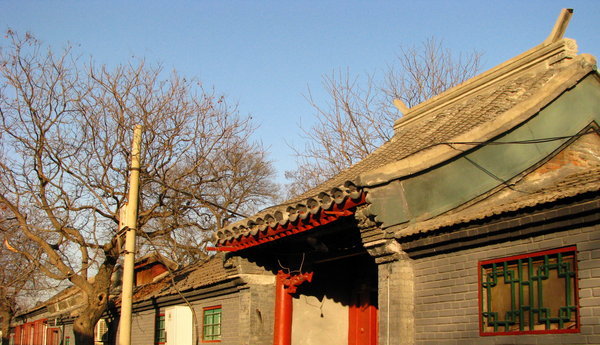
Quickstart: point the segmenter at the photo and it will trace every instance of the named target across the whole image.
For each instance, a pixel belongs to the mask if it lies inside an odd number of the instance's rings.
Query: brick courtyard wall
[[[247,344],[242,341],[243,334],[240,331],[239,323],[240,307],[240,294],[233,294],[200,300],[192,303],[199,322],[198,326],[198,330],[200,333],[200,342],[202,342],[202,330],[203,308],[221,305],[222,310],[221,329],[221,333],[222,335],[220,344],[225,345],[230,345]],[[196,335],[196,330],[194,329],[194,340]]]
[[[415,345],[414,304],[415,301],[414,296],[415,291],[414,276],[414,262],[404,256],[399,260],[378,265],[378,278],[379,294],[378,298],[379,322],[379,344],[392,345]]]
[[[600,344],[600,225],[560,232],[525,239],[506,242],[457,252],[419,259],[413,261],[415,276],[415,309],[416,345],[465,345],[510,344],[543,344],[547,345],[560,344]],[[579,299],[581,322],[581,332],[573,334],[540,334],[479,336],[478,299],[478,261],[546,250],[570,245],[577,245]]]
[[[136,312],[132,313],[132,322],[131,333],[132,345],[150,345],[155,344],[155,330],[156,310],[148,310],[141,312]]]
[[[240,275],[237,286],[202,294],[204,291],[198,291],[199,295],[188,293],[196,318],[196,324],[192,324],[192,340],[194,344],[198,333],[198,343],[204,343],[202,339],[203,325],[203,312],[205,308],[221,306],[221,338],[218,343],[224,345],[270,345],[273,341],[274,310],[275,292],[273,275],[253,266],[254,264],[244,262],[241,270],[244,274]],[[132,338],[132,345],[155,345],[155,338],[156,316],[172,306],[187,306],[186,302],[182,298],[165,301],[158,300],[151,310],[134,311],[133,315]]]
[[[241,299],[239,294],[235,293],[191,302],[197,318],[197,328],[200,333],[199,343],[202,343],[202,336],[203,308],[221,305],[222,309],[222,338],[220,344],[227,345],[243,345],[249,343],[242,340],[239,324]],[[158,310],[154,309],[138,312],[134,312],[132,316],[132,345],[151,345],[155,344],[155,335],[156,319],[157,313],[164,313],[168,306],[162,306]],[[193,343],[195,343],[196,331],[196,326],[192,323]],[[183,301],[173,305],[188,305]],[[118,345],[118,331],[115,338]]]
[[[274,315],[275,305],[275,287],[272,285],[255,285],[243,291],[243,295],[250,303],[242,303],[244,315],[240,314],[240,325],[248,325],[249,329],[245,332],[246,335],[240,344],[245,345],[271,345],[273,341]],[[250,322],[245,321],[249,319]]]

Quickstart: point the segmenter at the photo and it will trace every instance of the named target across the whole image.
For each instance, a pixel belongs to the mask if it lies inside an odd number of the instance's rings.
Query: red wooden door
[[[57,328],[48,328],[47,331],[46,345],[59,345],[59,329]]]
[[[378,331],[378,311],[372,300],[370,289],[364,285],[353,293],[352,303],[349,308],[349,326],[348,345],[377,345]]]

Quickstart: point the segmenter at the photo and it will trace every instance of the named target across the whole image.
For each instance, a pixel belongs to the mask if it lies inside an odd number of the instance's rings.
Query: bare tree
[[[465,56],[453,54],[438,41],[432,38],[424,42],[422,46],[402,49],[394,64],[389,67],[381,82],[376,82],[374,76],[368,76],[363,80],[347,71],[335,72],[323,78],[323,87],[329,96],[329,101],[323,105],[309,93],[307,99],[316,111],[317,122],[309,128],[302,128],[306,142],[304,147],[294,148],[297,162],[297,169],[286,172],[286,178],[291,182],[289,186],[291,196],[300,194],[329,179],[342,170],[360,161],[393,136],[393,123],[401,116],[393,105],[393,99],[399,99],[410,108],[474,76],[479,70],[481,53],[474,52]]]
[[[1,345],[8,345],[9,341],[9,334],[10,324],[14,316],[19,310],[18,298],[29,281],[30,274],[32,273],[31,266],[27,265],[22,269],[22,255],[13,255],[6,253],[7,249],[0,248],[0,263],[3,268],[0,272],[0,330],[2,337]]]
[[[20,248],[14,247],[52,279],[68,279],[81,290],[85,303],[74,323],[75,338],[78,345],[93,345],[94,326],[107,307],[111,275],[119,257],[118,235],[119,211],[126,201],[128,186],[128,167],[133,124],[143,124],[141,191],[139,206],[138,237],[170,246],[181,259],[183,251],[203,258],[203,248],[212,230],[245,213],[260,207],[272,197],[275,187],[270,181],[274,172],[262,147],[249,139],[254,128],[247,118],[240,117],[235,106],[230,105],[224,97],[202,87],[200,83],[146,64],[142,61],[119,66],[111,69],[91,63],[83,66],[68,48],[58,54],[44,47],[29,34],[22,38],[9,30],[7,35],[12,44],[0,51],[0,115],[1,119],[0,202],[16,221],[20,231],[44,252],[41,259]]]
[[[30,252],[32,256],[39,257],[43,256],[43,251],[16,229],[18,225],[4,209],[0,208],[0,268],[0,313],[0,331],[2,335],[2,345],[8,345],[10,324],[14,316],[20,312],[32,307],[36,303],[56,292],[60,282],[52,283],[37,270],[35,264],[19,253],[10,243]]]
[[[34,286],[36,282],[35,275],[36,271],[34,265],[23,256],[17,253],[10,251],[10,247],[6,238],[10,233],[10,222],[3,217],[0,221],[1,226],[0,231],[0,262],[0,294],[0,331],[2,335],[2,345],[8,345],[9,341],[9,336],[10,324],[15,314],[19,312],[24,307],[21,302],[20,298],[24,297]],[[22,248],[28,246],[22,244],[21,241],[13,240],[12,242],[19,242]]]

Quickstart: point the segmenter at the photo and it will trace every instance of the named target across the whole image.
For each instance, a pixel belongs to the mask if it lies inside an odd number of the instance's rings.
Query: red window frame
[[[578,276],[577,253],[577,246],[569,246],[560,248],[512,256],[480,261],[478,263],[478,306],[479,328],[481,336],[513,335],[530,334],[550,334],[573,333],[580,333],[580,310],[578,290]],[[576,306],[576,313],[575,317],[576,327],[565,329],[539,330],[509,331],[487,332],[483,330],[483,309],[482,266],[510,261],[560,253],[565,253],[568,252],[573,252],[574,272],[575,272],[573,289],[574,291],[574,303]]]

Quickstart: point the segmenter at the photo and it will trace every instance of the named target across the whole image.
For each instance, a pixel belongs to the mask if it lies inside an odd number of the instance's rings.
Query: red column
[[[284,283],[285,279],[289,279],[289,274],[285,274],[283,271],[279,271],[276,277],[276,293],[275,314],[274,337],[274,345],[291,345],[291,334],[292,314],[293,302],[292,297],[286,290]]]
[[[305,281],[310,282],[313,276],[313,272],[294,275],[291,275],[280,270],[276,277],[276,290],[275,313],[274,338],[274,345],[291,345],[293,306],[292,294],[296,292],[298,286]]]

